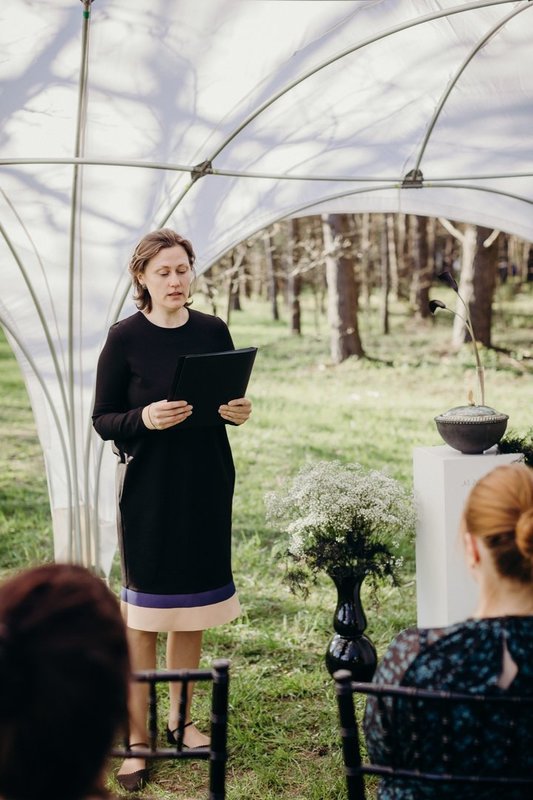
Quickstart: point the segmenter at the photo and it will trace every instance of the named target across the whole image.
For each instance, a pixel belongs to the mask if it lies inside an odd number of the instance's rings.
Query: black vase
[[[360,574],[351,574],[341,578],[333,578],[338,594],[337,603],[333,619],[333,625],[336,632],[328,646],[325,658],[327,670],[331,674],[340,669],[345,669],[351,672],[353,680],[367,682],[371,681],[377,665],[377,655],[374,645],[364,633],[367,623],[360,597],[361,586],[365,576]]]

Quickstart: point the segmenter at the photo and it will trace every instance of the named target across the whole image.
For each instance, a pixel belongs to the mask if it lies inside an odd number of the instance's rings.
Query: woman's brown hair
[[[497,467],[480,479],[471,491],[466,503],[464,517],[467,530],[472,534],[481,538],[490,550],[499,573],[504,577],[526,583],[533,582],[533,470],[521,462]]]
[[[48,800],[57,796],[76,800],[100,789],[102,769],[115,737],[127,725],[127,692],[130,672],[126,634],[118,603],[103,581],[81,566],[61,564],[49,564],[22,572],[0,586],[0,795],[11,800]]]
[[[144,272],[149,261],[163,249],[180,245],[186,251],[190,266],[194,273],[194,264],[196,257],[191,242],[167,227],[146,234],[137,245],[130,260],[128,268],[131,276],[134,290],[134,300],[138,310],[145,310],[149,313],[152,309],[152,301],[148,289],[140,283],[139,278]],[[184,306],[189,307],[190,302],[186,302]]]

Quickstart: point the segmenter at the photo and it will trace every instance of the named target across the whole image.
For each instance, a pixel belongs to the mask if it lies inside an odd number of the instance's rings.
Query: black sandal
[[[142,790],[148,781],[148,768],[144,768],[133,772],[132,773],[118,774],[116,776],[117,783],[125,790],[133,793]],[[148,748],[147,744],[143,742],[129,744],[130,751],[134,747],[141,747]]]
[[[175,734],[179,731],[179,727],[172,730],[167,726],[166,733],[167,743],[174,746],[178,744],[177,736],[176,738]],[[188,722],[183,726],[184,729],[194,724],[192,720]],[[182,743],[182,748],[187,749],[197,749],[195,748],[190,748],[187,744]]]

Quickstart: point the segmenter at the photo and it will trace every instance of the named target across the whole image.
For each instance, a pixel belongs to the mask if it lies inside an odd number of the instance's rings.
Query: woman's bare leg
[[[147,743],[147,719],[148,697],[148,685],[132,682],[130,686],[129,699],[130,735],[129,739],[130,743]],[[155,669],[156,663],[156,651],[157,633],[138,630],[128,628],[127,633],[130,652],[131,669],[134,671]],[[118,774],[122,775],[131,773],[145,768],[145,759],[130,758],[124,760]]]
[[[198,668],[200,661],[203,631],[172,631],[167,634],[167,668],[171,670],[184,669],[194,669]],[[169,721],[168,725],[170,730],[176,730],[178,723],[178,711],[181,686],[175,683],[170,683],[170,700]],[[209,744],[209,738],[200,732],[193,724],[185,728],[184,743],[189,747],[205,746]],[[191,721],[191,705],[194,685],[190,683],[186,706],[186,722]]]

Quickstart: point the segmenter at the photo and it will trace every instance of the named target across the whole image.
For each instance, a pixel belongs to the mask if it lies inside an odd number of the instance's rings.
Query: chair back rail
[[[110,755],[114,757],[127,758],[145,758],[151,760],[169,759],[178,760],[209,760],[209,781],[208,800],[225,800],[226,794],[225,790],[227,757],[228,692],[229,686],[229,664],[227,660],[220,659],[213,662],[212,669],[155,670],[134,672],[132,676],[132,681],[148,684],[148,747],[131,749],[129,742],[129,734],[125,736],[123,746],[113,748]],[[210,745],[205,747],[186,748],[183,744],[184,730],[186,722],[185,715],[188,685],[198,682],[211,682]],[[159,701],[158,684],[178,683],[181,685],[178,708],[178,724],[176,732],[176,745],[163,747],[158,746],[159,726]]]
[[[422,689],[352,681],[350,671],[340,670],[334,674],[339,715],[342,749],[349,800],[365,800],[365,775],[375,775],[388,780],[431,785],[494,787],[529,787],[526,797],[533,797],[533,755],[530,750],[533,739],[533,697],[507,694],[492,695]],[[361,734],[355,711],[354,697],[359,694],[376,698],[383,739],[384,763],[363,762]],[[431,751],[431,765],[423,750],[428,741],[436,746]],[[494,738],[488,743],[488,737],[497,733],[497,752],[494,748]],[[465,749],[461,736],[467,737],[467,755],[465,767]],[[523,736],[525,728],[529,735]]]

